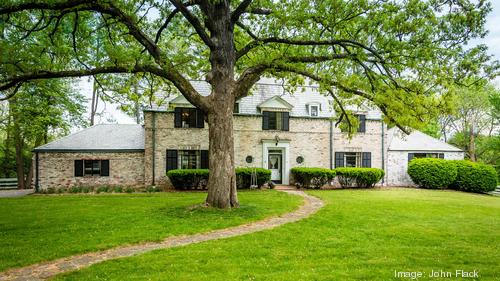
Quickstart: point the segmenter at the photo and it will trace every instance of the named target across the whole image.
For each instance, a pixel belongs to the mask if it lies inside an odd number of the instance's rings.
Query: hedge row
[[[343,188],[350,188],[354,187],[361,188],[367,188],[372,187],[384,177],[384,171],[376,168],[356,168],[347,167],[343,168],[337,168],[333,170],[322,168],[295,168],[291,169],[295,182],[298,187],[311,188],[315,188],[317,189],[333,180],[337,175],[339,182]]]
[[[41,189],[38,193],[45,194],[52,194],[73,193],[97,193],[95,194],[104,193],[132,193],[136,191],[141,191],[140,189],[132,187],[110,186],[73,186],[71,187],[61,187],[57,188],[51,187],[45,189]],[[161,190],[152,187],[146,187],[145,192],[156,192]]]
[[[194,189],[207,189],[209,174],[209,169],[177,169],[168,171],[167,174],[174,188],[183,190]],[[263,168],[235,168],[236,178],[236,184],[238,189],[250,188],[252,181],[252,173],[256,172],[256,178],[257,186],[260,187],[265,183],[269,182],[271,178],[271,171]]]
[[[364,188],[368,188],[372,187],[377,183],[384,177],[385,173],[382,169],[374,168],[350,168],[347,167],[343,168],[335,168],[339,182],[343,188],[349,188],[353,187]]]
[[[295,181],[295,182],[298,187],[318,189],[324,185],[332,181],[337,173],[333,170],[324,168],[311,168],[298,167],[290,169]]]
[[[440,189],[449,188],[464,191],[475,192],[487,192],[495,190],[497,183],[497,174],[494,168],[488,165],[464,160],[449,160],[430,158],[423,158],[419,159],[413,159],[409,164],[408,169],[408,173],[414,183],[423,188]]]

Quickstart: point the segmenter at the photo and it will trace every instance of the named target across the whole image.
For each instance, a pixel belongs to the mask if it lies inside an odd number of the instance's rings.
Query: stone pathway
[[[19,189],[1,190],[0,188],[0,198],[9,198],[20,197],[28,195],[34,193],[34,189],[25,189],[21,190]]]
[[[76,255],[51,261],[44,262],[25,267],[8,270],[0,273],[0,280],[44,280],[64,272],[72,271],[87,267],[94,264],[113,259],[128,257],[159,249],[163,249],[187,245],[207,241],[233,237],[270,229],[309,217],[323,207],[323,202],[316,197],[308,195],[302,191],[296,190],[281,190],[284,192],[301,196],[304,198],[304,204],[297,210],[293,212],[255,222],[224,229],[203,233],[170,237],[160,242],[154,242],[128,246],[114,248],[98,252]]]

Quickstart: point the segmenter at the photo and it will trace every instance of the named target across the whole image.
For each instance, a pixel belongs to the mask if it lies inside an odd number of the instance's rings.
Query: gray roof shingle
[[[35,148],[34,151],[46,151],[50,152],[65,151],[140,151],[144,150],[144,129],[142,125],[130,124],[99,124],[69,135],[44,145]]]

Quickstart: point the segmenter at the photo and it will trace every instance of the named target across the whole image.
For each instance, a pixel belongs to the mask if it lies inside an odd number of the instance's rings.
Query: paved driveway
[[[26,189],[22,190],[15,189],[11,190],[0,190],[0,198],[7,198],[20,197],[28,195],[34,193],[34,189]]]

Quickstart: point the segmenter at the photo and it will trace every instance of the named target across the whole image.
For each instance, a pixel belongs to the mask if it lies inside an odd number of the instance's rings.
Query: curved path
[[[11,269],[0,273],[0,280],[42,280],[47,279],[61,273],[77,270],[94,264],[113,259],[132,256],[148,252],[153,250],[170,248],[212,240],[232,237],[274,228],[284,224],[297,221],[308,217],[318,211],[323,206],[323,202],[319,198],[308,195],[302,191],[284,189],[283,192],[298,195],[304,197],[304,204],[300,207],[296,211],[284,214],[278,217],[273,217],[259,221],[228,228],[197,234],[176,236],[170,237],[160,242],[153,242],[128,246],[118,247],[102,251],[82,254],[40,263],[20,268]]]

